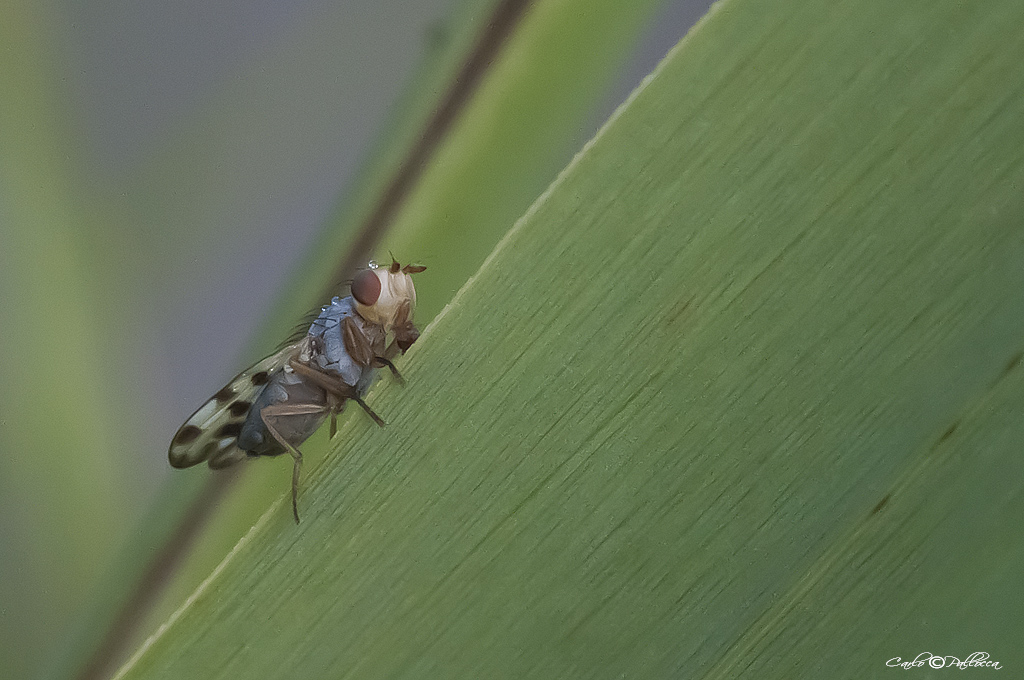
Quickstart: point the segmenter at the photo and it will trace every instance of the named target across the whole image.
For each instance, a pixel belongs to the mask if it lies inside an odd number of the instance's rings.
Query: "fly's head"
[[[351,290],[358,314],[368,322],[382,326],[386,333],[394,333],[396,343],[404,353],[418,337],[419,333],[412,322],[416,298],[415,290],[411,275],[424,271],[425,267],[417,265],[407,265],[403,267],[393,259],[391,265],[386,267],[374,267],[358,272],[352,281]]]

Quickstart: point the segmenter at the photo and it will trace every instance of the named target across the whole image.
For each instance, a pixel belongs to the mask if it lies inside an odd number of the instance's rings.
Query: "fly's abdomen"
[[[273,376],[266,387],[253,404],[237,438],[237,447],[252,456],[275,456],[285,452],[285,448],[268,429],[267,422],[271,422],[277,434],[288,443],[296,447],[312,435],[323,423],[328,413],[326,394],[323,389],[306,381],[296,374],[286,370],[281,370]],[[265,409],[267,413],[277,410],[273,418],[265,419]]]

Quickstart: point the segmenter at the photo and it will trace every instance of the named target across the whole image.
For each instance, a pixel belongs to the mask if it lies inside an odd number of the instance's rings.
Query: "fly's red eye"
[[[375,304],[379,298],[381,293],[381,282],[373,270],[363,270],[354,277],[351,287],[351,292],[354,298],[361,304],[367,306],[371,306]]]

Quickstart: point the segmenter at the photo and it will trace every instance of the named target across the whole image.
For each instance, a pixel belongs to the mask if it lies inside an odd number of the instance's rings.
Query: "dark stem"
[[[507,38],[513,31],[531,3],[531,0],[501,0],[497,5],[486,27],[415,144],[398,167],[374,208],[363,224],[346,257],[337,268],[330,288],[324,291],[324,299],[329,298],[337,288],[333,283],[350,279],[359,268],[363,267],[429,161],[476,89]]]

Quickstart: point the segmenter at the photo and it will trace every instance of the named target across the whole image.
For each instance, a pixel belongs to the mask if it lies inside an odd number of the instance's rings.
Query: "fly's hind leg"
[[[298,486],[302,463],[302,455],[299,449],[286,440],[275,427],[272,421],[289,416],[319,414],[325,410],[324,406],[313,404],[291,404],[283,403],[266,406],[260,412],[261,419],[270,435],[293,457],[292,498],[293,513],[296,524],[300,523],[297,507],[297,500]]]
[[[337,417],[344,409],[344,400],[331,393],[327,393],[327,407],[330,413],[330,421],[329,438],[333,439],[337,433]]]

